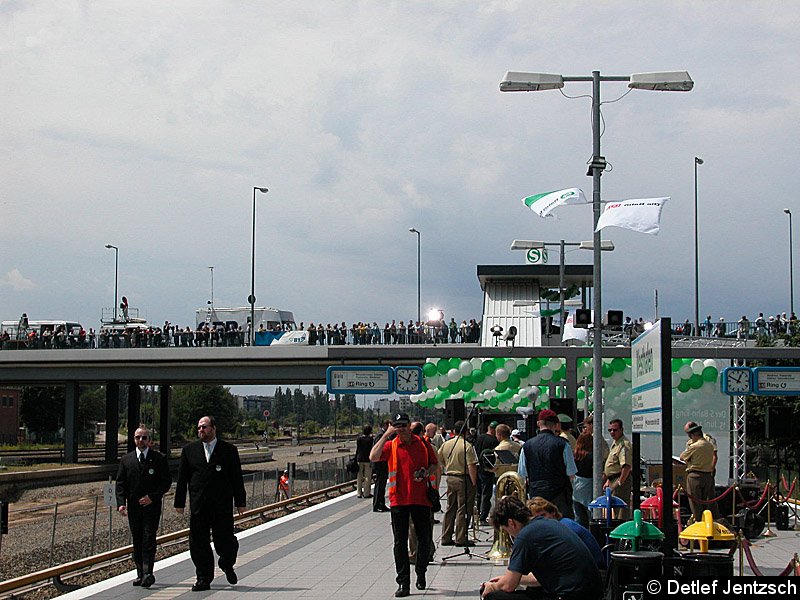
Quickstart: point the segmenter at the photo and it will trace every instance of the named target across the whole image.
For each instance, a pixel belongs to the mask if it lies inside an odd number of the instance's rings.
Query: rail
[[[102,553],[80,559],[0,582],[0,595],[17,594],[42,582],[52,579],[55,586],[62,589],[65,584],[60,580],[63,575],[73,574],[90,569],[102,563],[125,557],[132,553],[132,544]],[[246,511],[240,515],[236,515],[234,521],[241,522],[266,518],[266,514],[278,510],[302,503],[309,503],[313,500],[322,496],[330,498],[331,494],[340,493],[355,486],[355,480],[346,482]],[[157,536],[157,545],[188,540],[189,528]]]

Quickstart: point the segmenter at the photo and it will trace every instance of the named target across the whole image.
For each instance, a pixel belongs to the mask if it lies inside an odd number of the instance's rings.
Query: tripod
[[[470,410],[463,423],[461,429],[458,434],[461,438],[464,461],[462,479],[464,492],[468,501],[469,498],[469,489],[470,481],[468,473],[467,453],[466,452],[467,444],[465,435],[468,424],[477,406],[477,402],[471,404]],[[468,544],[466,545],[461,552],[441,558],[442,564],[455,558],[465,556],[469,559],[476,558],[489,561],[491,559],[484,555],[472,553]],[[465,525],[465,529],[469,532],[469,526],[470,511],[465,509],[464,513]],[[475,516],[473,513],[472,517],[474,520]]]

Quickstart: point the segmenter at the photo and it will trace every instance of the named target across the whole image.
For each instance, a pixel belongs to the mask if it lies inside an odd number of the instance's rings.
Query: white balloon
[[[488,390],[493,390],[496,386],[497,381],[494,375],[490,375],[485,378],[483,383],[487,391]]]
[[[677,388],[681,381],[681,377],[679,373],[675,372],[671,372],[671,387],[673,388]]]
[[[684,364],[679,368],[678,372],[682,380],[683,379],[689,379],[693,373],[692,367],[688,364]]]
[[[434,388],[427,390],[426,395],[428,399],[432,399],[436,397],[438,394],[437,395],[437,390]]]
[[[456,382],[460,380],[462,376],[458,369],[453,368],[448,371],[447,375],[447,379],[451,382]]]
[[[516,361],[513,359],[507,359],[504,364],[504,368],[508,373],[512,373],[516,371],[517,365]]]
[[[704,364],[704,368],[712,367],[718,370],[719,370],[717,362],[713,359],[707,359],[702,363]]]
[[[474,370],[480,370],[483,363],[483,360],[480,358],[475,357],[471,359],[470,360],[471,365]]]
[[[465,377],[470,375],[473,369],[471,361],[464,360],[459,365],[458,369],[461,375]]]
[[[691,368],[694,374],[700,375],[705,367],[704,362],[699,359],[694,359],[691,363]]]
[[[541,378],[540,381],[544,380],[548,380],[552,377],[553,373],[553,370],[548,366],[544,367],[542,367],[538,373],[539,373]]]
[[[500,382],[505,382],[508,378],[509,373],[503,368],[499,368],[494,372],[494,376],[497,381]]]
[[[554,358],[549,359],[547,366],[548,367],[553,371],[555,371],[559,369],[562,365],[562,359],[557,357],[552,357]]]

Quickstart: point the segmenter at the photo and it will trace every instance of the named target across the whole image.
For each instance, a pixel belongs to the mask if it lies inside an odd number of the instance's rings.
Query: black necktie
[[[140,465],[145,463],[145,455],[144,453],[140,453],[139,457],[139,461]]]

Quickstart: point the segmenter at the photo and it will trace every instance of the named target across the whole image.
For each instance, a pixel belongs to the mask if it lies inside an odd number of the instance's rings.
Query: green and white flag
[[[583,204],[588,204],[587,200],[581,189],[577,188],[569,188],[530,196],[522,199],[523,204],[525,205],[542,218],[556,218],[549,213],[555,208],[562,205]]]

